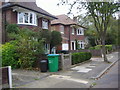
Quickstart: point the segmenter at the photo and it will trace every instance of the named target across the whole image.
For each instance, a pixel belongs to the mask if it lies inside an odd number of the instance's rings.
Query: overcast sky
[[[61,6],[56,5],[61,1],[59,0],[36,0],[36,3],[38,7],[40,7],[48,12],[53,15],[57,15],[66,14],[66,16],[69,11],[69,7],[64,5],[59,5]],[[77,12],[75,8],[73,11],[74,16],[77,16],[78,15]],[[83,14],[87,11],[84,10],[80,12],[79,11],[79,15],[82,14]],[[72,18],[73,15],[68,15]],[[116,15],[117,17],[118,19],[118,15]],[[74,0],[70,0],[72,1]]]
[[[57,6],[57,3],[59,3],[59,0],[36,0],[36,4],[43,9],[50,13],[54,15],[67,14],[68,10],[68,7],[64,6],[60,5],[62,6]]]

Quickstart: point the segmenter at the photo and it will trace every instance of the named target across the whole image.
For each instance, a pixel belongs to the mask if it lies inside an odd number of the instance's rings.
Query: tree
[[[52,49],[53,47],[57,47],[56,46],[61,44],[62,40],[61,33],[57,31],[53,31],[51,32],[51,36],[50,49]]]
[[[44,39],[45,43],[49,44],[51,40],[51,32],[52,31],[48,30],[44,29],[46,30],[43,29],[39,30],[39,34],[38,35],[40,36],[37,36],[43,39]]]
[[[64,4],[69,3],[69,5],[71,6],[70,11],[70,13],[72,9],[75,4],[78,5],[77,8],[78,9],[80,10],[81,9],[80,6],[81,5],[83,6],[81,7],[87,10],[87,15],[88,15],[92,17],[94,21],[94,25],[96,29],[100,39],[102,46],[102,51],[105,63],[106,62],[108,62],[108,60],[106,56],[105,44],[106,34],[107,30],[109,25],[110,19],[111,16],[118,11],[119,11],[120,4],[117,2],[102,2],[98,0],[100,2],[81,2],[78,0],[73,1],[73,3],[70,3],[67,1],[69,0],[61,0],[62,2],[62,4]]]

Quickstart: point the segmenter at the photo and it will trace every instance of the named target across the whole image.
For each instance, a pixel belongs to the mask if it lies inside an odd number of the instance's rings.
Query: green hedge
[[[72,64],[75,64],[83,62],[89,60],[92,56],[90,52],[79,52],[77,53],[73,53],[72,56]]]
[[[18,61],[18,56],[16,52],[16,48],[17,48],[15,44],[15,42],[8,42],[3,45],[1,45],[0,50],[2,53],[2,66],[11,66],[13,68],[18,68],[19,67],[18,63],[17,59]]]
[[[91,50],[95,50],[93,49],[98,50],[102,48],[102,45],[98,45],[96,46],[88,48]],[[112,50],[112,45],[105,45],[106,51],[111,52]]]
[[[105,45],[107,51],[110,52],[112,51],[112,45]]]

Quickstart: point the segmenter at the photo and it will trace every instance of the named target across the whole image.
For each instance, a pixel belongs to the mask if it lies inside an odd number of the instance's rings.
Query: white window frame
[[[42,29],[48,29],[48,20],[46,19],[42,19]]]
[[[37,17],[36,13],[32,12],[18,12],[17,16],[17,20],[18,24],[31,25],[37,26]],[[25,23],[25,15],[24,17],[25,13],[29,14],[28,15],[28,23]],[[23,18],[22,16],[23,20],[22,21],[24,22],[20,22],[19,20],[20,16],[19,13],[23,13]],[[30,23],[30,14],[32,14],[32,23]]]
[[[62,50],[69,50],[69,46],[68,43],[62,43]]]
[[[75,33],[75,29],[76,28],[72,27],[72,35],[76,34]]]
[[[64,34],[64,25],[60,25],[60,33],[63,34]]]
[[[49,54],[50,52],[50,44],[45,44],[44,46],[45,54]]]
[[[84,35],[84,31],[83,28],[78,28],[77,31],[77,35]],[[80,32],[81,32],[81,33],[80,34]]]
[[[84,41],[80,40],[82,41],[79,41],[80,48],[83,49],[84,49],[84,43],[85,45]],[[81,46],[82,43],[82,48]]]

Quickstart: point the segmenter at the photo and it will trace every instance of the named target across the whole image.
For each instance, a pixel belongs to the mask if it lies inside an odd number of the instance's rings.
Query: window
[[[72,27],[72,33],[74,36],[75,31],[74,27],[73,29]]]
[[[42,28],[44,29],[48,29],[48,20],[47,19],[43,19],[42,22]]]
[[[84,35],[84,30],[82,28],[78,28],[77,31],[77,35]]]
[[[60,25],[60,30],[61,34],[64,34],[64,26],[62,25]]]
[[[32,12],[18,12],[18,24],[22,24],[33,25],[37,25],[36,14]]]
[[[49,54],[50,52],[50,44],[45,44],[44,48],[45,52],[45,54]]]
[[[79,41],[80,48],[83,49],[84,49],[84,41]]]
[[[71,41],[71,50],[76,50],[76,45],[75,41]]]

